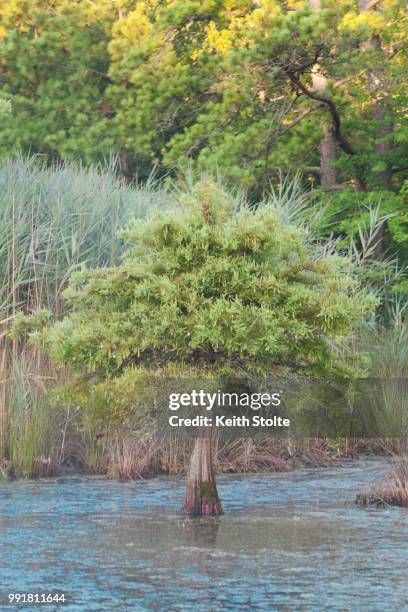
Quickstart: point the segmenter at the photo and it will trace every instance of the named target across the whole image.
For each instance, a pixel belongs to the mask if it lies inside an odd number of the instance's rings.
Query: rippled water
[[[179,514],[183,491],[182,481],[168,478],[132,483],[68,479],[57,482],[27,482],[0,484],[0,576],[1,610],[17,609],[6,604],[5,594],[9,592],[48,592],[58,590],[66,594],[65,610],[257,610],[408,610],[408,511],[401,509],[364,509],[353,505],[355,494],[362,484],[387,472],[387,463],[379,461],[357,461],[345,467],[301,470],[288,474],[219,477],[219,490],[226,514],[219,519],[184,522]],[[35,609],[52,610],[51,606],[43,605]]]

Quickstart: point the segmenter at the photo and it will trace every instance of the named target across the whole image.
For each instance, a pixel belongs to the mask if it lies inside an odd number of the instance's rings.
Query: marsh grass
[[[18,157],[0,162],[0,461],[4,472],[18,476],[38,476],[56,473],[69,461],[84,462],[84,456],[74,432],[72,408],[53,406],[49,400],[49,391],[62,375],[56,372],[46,357],[29,346],[26,338],[10,340],[8,332],[18,313],[30,314],[46,308],[55,317],[61,316],[64,308],[62,294],[72,273],[83,267],[103,267],[117,263],[123,248],[117,233],[131,217],[142,217],[149,207],[162,204],[168,197],[166,193],[157,188],[153,180],[143,187],[127,185],[117,177],[115,160],[111,161],[106,167],[87,167],[66,163],[48,167],[37,158]]]
[[[30,312],[42,308],[48,308],[58,316],[61,306],[61,293],[73,271],[83,266],[102,267],[117,263],[122,249],[117,234],[130,218],[143,216],[149,207],[159,203],[165,194],[154,187],[153,181],[144,188],[125,185],[116,175],[116,167],[114,161],[105,169],[93,167],[86,168],[68,163],[47,167],[35,158],[20,158],[3,161],[0,165],[0,320],[13,315],[19,309]]]
[[[356,504],[366,506],[372,505],[383,506],[398,506],[408,508],[408,455],[397,459],[390,475],[386,478],[371,484],[359,492],[356,498]]]
[[[379,393],[373,394],[371,406],[372,412],[371,416],[380,435],[384,432],[385,437],[382,441],[383,448],[397,455],[407,451],[408,431],[408,328],[397,309],[391,319],[391,324],[387,327],[379,325],[372,329],[366,339],[362,351],[368,356],[369,364],[369,376],[379,382]]]
[[[64,381],[64,371],[57,374],[46,356],[38,354],[25,344],[20,344],[14,355],[12,347],[3,346],[0,356],[0,362],[6,365],[1,370],[1,385],[2,393],[0,407],[0,422],[2,434],[0,441],[0,464],[6,471],[6,476],[23,477],[51,476],[60,473],[63,466],[83,467],[85,463],[82,443],[78,428],[80,415],[79,410],[72,406],[58,405],[51,401],[51,392],[55,384]]]
[[[88,437],[85,446],[85,464],[92,473],[105,475],[111,478],[128,479],[139,479],[159,474],[174,475],[184,475],[187,471],[194,440],[184,436],[175,434],[158,437],[154,436],[140,438],[128,429],[119,429]],[[347,456],[351,456],[353,448],[342,446],[332,447],[324,440],[315,440],[290,441],[265,435],[255,439],[217,436],[214,442],[213,456],[214,468],[217,473],[233,473],[276,472],[288,471],[297,467],[307,467],[337,464]]]

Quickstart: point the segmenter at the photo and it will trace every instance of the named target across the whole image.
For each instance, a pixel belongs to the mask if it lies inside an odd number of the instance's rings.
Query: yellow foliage
[[[300,10],[304,8],[305,6],[305,0],[288,0],[287,5],[288,7],[293,9]]]
[[[136,9],[132,11],[124,17],[119,19],[114,25],[112,29],[112,39],[109,45],[109,51],[113,59],[118,59],[122,57],[124,52],[132,46],[138,46],[148,36],[152,29],[152,25],[150,20],[146,13],[146,5],[143,3],[137,5]]]
[[[282,12],[281,6],[279,4],[276,0],[261,0],[256,4],[260,7],[256,9],[247,16],[246,21],[247,27],[260,30],[268,28],[274,20],[281,16]]]
[[[22,24],[29,22],[29,6],[26,0],[15,0],[13,1],[0,2],[0,39],[4,38],[11,29],[18,29],[22,30]]]
[[[340,25],[340,30],[343,32],[347,31],[351,32],[362,31],[367,31],[367,33],[372,34],[380,33],[386,25],[386,21],[383,15],[377,12],[371,11],[368,11],[358,14],[354,12],[348,12],[344,17]]]
[[[231,31],[223,29],[224,30],[218,30],[215,24],[212,20],[207,27],[207,45],[215,50],[222,55],[227,53],[231,48]]]
[[[209,51],[217,54],[221,56],[227,56],[238,40],[240,45],[251,43],[253,32],[266,27],[276,18],[281,15],[281,9],[276,0],[258,0],[256,9],[250,12],[244,12],[235,8],[233,2],[226,2],[227,15],[229,18],[229,23],[227,27],[219,30],[215,22],[211,20],[206,29],[206,38],[201,48],[193,51],[191,58],[196,59],[205,51]],[[302,5],[305,0],[291,0],[293,5],[297,4]]]
[[[212,20],[206,28],[206,38],[202,47],[202,48],[194,50],[191,55],[192,59],[196,59],[200,57],[203,51],[209,51],[214,52],[222,56],[226,56],[232,47],[234,36],[233,28],[230,28],[218,30],[216,25]]]

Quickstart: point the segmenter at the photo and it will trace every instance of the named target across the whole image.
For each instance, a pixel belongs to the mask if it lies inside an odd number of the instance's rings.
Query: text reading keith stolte
[[[265,393],[230,393],[219,391],[209,393],[203,390],[193,390],[188,393],[170,393],[168,406],[171,411],[181,411],[184,415],[172,413],[169,417],[168,422],[171,427],[192,428],[214,427],[227,428],[259,427],[264,428],[284,429],[290,427],[290,419],[276,414],[271,414],[271,409],[279,407],[281,403],[281,392]],[[258,411],[263,409],[267,411],[267,415],[255,414],[251,411]],[[192,413],[195,407],[198,413]],[[234,414],[234,412],[241,412],[241,414]],[[207,414],[201,414],[204,410]]]

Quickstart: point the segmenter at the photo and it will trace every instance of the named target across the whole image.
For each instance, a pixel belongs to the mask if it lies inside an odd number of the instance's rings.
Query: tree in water
[[[184,514],[188,516],[214,516],[223,513],[217,490],[212,461],[212,441],[210,437],[200,437],[196,439],[190,462],[189,471],[187,477],[183,508]]]
[[[70,314],[46,329],[42,335],[54,360],[69,365],[72,379],[70,387],[77,403],[92,410],[104,424],[139,422],[144,419],[142,405],[143,389],[150,385],[158,387],[168,379],[207,378],[211,381],[301,371],[308,375],[336,375],[344,370],[330,340],[347,338],[376,301],[360,285],[350,261],[314,239],[305,225],[297,221],[292,193],[292,205],[277,200],[251,207],[241,198],[235,198],[214,182],[204,178],[189,189],[176,191],[168,207],[152,209],[146,218],[132,221],[122,235],[129,247],[120,266],[78,272],[72,278],[64,296],[72,307]],[[189,515],[215,515],[222,512],[213,471],[211,438],[203,435],[195,440],[184,498],[184,514]]]

